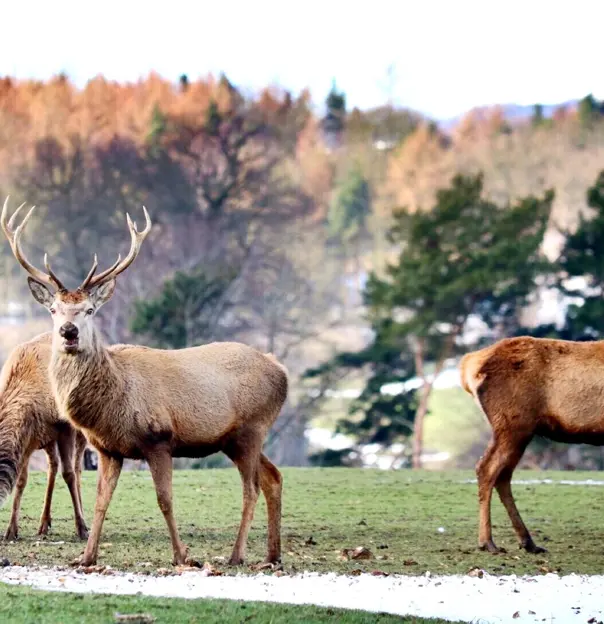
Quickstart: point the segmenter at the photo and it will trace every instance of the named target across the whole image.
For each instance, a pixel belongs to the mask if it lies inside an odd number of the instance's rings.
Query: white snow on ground
[[[0,570],[0,582],[28,585],[39,589],[85,593],[140,594],[151,596],[191,598],[222,598],[326,606],[405,615],[442,618],[483,624],[574,623],[598,622],[604,619],[604,576],[587,576],[571,575],[560,577],[554,574],[535,577],[499,577],[486,574],[481,578],[468,576],[427,576],[415,577],[401,576],[379,577],[368,574],[353,577],[311,573],[301,575],[276,577],[271,575],[209,577],[198,571],[185,571],[181,575],[157,577],[129,573],[83,574],[73,569],[9,567]]]
[[[566,485],[599,486],[604,486],[604,481],[600,480],[587,479],[585,480],[563,480],[541,479],[514,479],[512,482],[513,485],[538,485],[543,484]],[[467,479],[459,483],[473,484],[477,483],[477,479]]]

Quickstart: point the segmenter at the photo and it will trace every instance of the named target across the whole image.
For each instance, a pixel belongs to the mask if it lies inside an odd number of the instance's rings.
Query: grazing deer
[[[59,412],[85,433],[87,439],[99,452],[99,471],[94,518],[86,549],[78,562],[83,565],[95,564],[104,518],[120,474],[124,458],[146,459],[155,485],[159,506],[165,518],[171,539],[175,564],[185,564],[188,550],[180,539],[172,509],[172,457],[203,457],[222,450],[239,468],[243,487],[243,512],[238,534],[229,562],[235,565],[243,563],[248,534],[260,488],[265,496],[268,514],[268,562],[280,560],[280,536],[282,480],[279,471],[262,452],[263,441],[286,400],[288,388],[287,371],[275,358],[240,343],[226,342],[172,351],[129,345],[105,346],[93,322],[94,314],[113,295],[117,276],[131,265],[152,225],[145,208],[146,227],[140,232],[127,214],[127,222],[131,236],[131,249],[124,261],[119,257],[113,266],[96,276],[97,258],[82,284],[76,290],[68,291],[53,272],[45,255],[46,273],[31,265],[22,252],[20,238],[33,209],[28,212],[18,227],[14,228],[17,211],[7,224],[7,205],[5,201],[0,221],[16,258],[29,274],[28,283],[34,298],[49,310],[53,319],[52,355],[48,371]]]
[[[88,533],[82,511],[81,484],[82,457],[86,446],[86,440],[82,433],[74,430],[68,421],[60,419],[48,378],[48,366],[50,361],[52,333],[48,332],[16,347],[9,355],[0,374],[0,504],[4,502],[16,484],[10,521],[4,537],[8,540],[16,540],[18,536],[18,527],[21,498],[27,483],[29,461],[33,452],[40,449],[45,450],[48,460],[47,488],[38,531],[38,535],[46,535],[51,525],[51,505],[59,459],[62,465],[62,474],[71,495],[75,516],[76,532],[81,539],[87,539]]]
[[[521,547],[534,554],[546,551],[535,544],[517,509],[511,489],[512,474],[532,438],[537,435],[559,442],[604,445],[604,341],[590,342],[577,342],[527,337],[516,337],[502,340],[490,346],[464,356],[460,362],[461,382],[464,389],[473,396],[492,427],[492,439],[476,467],[480,503],[479,548],[493,553],[502,552],[493,542],[490,511],[492,491],[495,487],[512,523]]]

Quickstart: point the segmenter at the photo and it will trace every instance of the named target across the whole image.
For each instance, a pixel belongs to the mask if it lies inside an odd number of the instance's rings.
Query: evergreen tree
[[[579,101],[578,108],[578,114],[581,125],[585,127],[591,127],[596,121],[600,119],[604,111],[602,103],[597,101],[592,94],[589,94]]]
[[[149,129],[146,140],[147,146],[149,150],[149,155],[154,158],[157,157],[161,150],[161,141],[167,130],[168,123],[166,115],[161,110],[159,106],[156,103],[152,112]]]
[[[347,174],[335,191],[327,216],[327,223],[330,236],[337,241],[343,250],[346,258],[352,257],[355,265],[354,269],[356,276],[360,279],[360,251],[361,240],[366,231],[367,220],[371,213],[371,193],[369,183],[358,166],[354,166]]]
[[[136,301],[131,324],[132,333],[145,337],[148,342],[157,348],[182,348],[198,345],[214,338],[219,320],[225,309],[225,295],[231,280],[230,277],[209,278],[200,268],[188,273],[181,271],[176,272],[173,278],[165,282],[159,295],[154,299]]]
[[[482,174],[474,176],[454,176],[450,186],[437,192],[436,202],[431,211],[398,210],[388,238],[400,251],[398,261],[388,266],[384,278],[372,273],[366,289],[365,298],[375,336],[373,344],[359,355],[356,366],[369,365],[373,373],[360,399],[352,408],[364,412],[363,420],[340,425],[341,430],[372,433],[372,439],[391,442],[413,426],[412,465],[420,468],[423,445],[423,426],[434,381],[456,349],[457,342],[469,317],[474,315],[503,334],[509,326],[517,325],[518,311],[534,288],[536,277],[550,268],[541,252],[541,245],[548,222],[554,195],[550,190],[541,198],[530,196],[519,200],[513,205],[499,206],[484,197]],[[417,396],[412,388],[393,398],[384,398],[383,384],[388,381],[404,381],[417,374],[421,383]],[[349,354],[344,360],[336,358],[331,366],[352,366]],[[393,435],[387,433],[393,427]]]
[[[535,104],[533,107],[533,112],[531,120],[533,126],[537,127],[543,124],[545,117],[544,118],[543,105],[541,104]]]
[[[322,122],[323,130],[330,143],[337,144],[345,127],[346,109],[346,99],[344,93],[337,91],[335,80],[326,99],[326,106],[327,112]]]
[[[593,186],[587,190],[587,204],[592,210],[590,215],[581,214],[577,228],[574,233],[566,232],[566,240],[558,261],[562,273],[560,288],[567,295],[578,298],[579,301],[570,305],[567,311],[566,327],[564,329],[564,336],[575,340],[596,339],[604,338],[604,300],[602,296],[604,289],[604,171],[601,171]],[[567,285],[568,278],[580,278],[585,284]]]
[[[218,133],[222,119],[218,106],[215,100],[212,99],[209,104],[205,119],[205,128],[209,135],[215,135]]]

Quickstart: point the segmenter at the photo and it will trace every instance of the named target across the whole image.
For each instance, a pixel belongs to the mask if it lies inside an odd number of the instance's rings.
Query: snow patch
[[[72,569],[9,567],[0,570],[0,582],[54,591],[115,594],[142,594],[147,596],[188,598],[219,598],[297,604],[310,604],[421,617],[438,617],[451,620],[488,624],[584,623],[594,618],[598,621],[604,619],[604,576],[557,575],[551,574],[536,577],[492,576],[484,573],[481,578],[474,576],[397,576],[381,577],[365,574],[356,577],[313,573],[279,577],[268,575],[207,577],[196,571],[187,571],[177,576],[158,577],[118,572],[111,574],[84,574]]]
[[[544,484],[549,485],[551,484],[556,485],[570,485],[593,486],[604,486],[604,481],[600,480],[587,479],[585,480],[568,480],[560,479],[562,480],[542,479],[521,479],[515,480],[511,481],[513,485],[540,485]],[[458,482],[465,484],[476,484],[478,479],[468,479]]]

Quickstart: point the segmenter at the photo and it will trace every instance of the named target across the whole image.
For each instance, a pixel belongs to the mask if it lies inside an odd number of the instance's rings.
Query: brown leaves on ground
[[[114,573],[112,569],[108,566],[102,565],[92,565],[88,566],[78,566],[75,571],[87,574],[95,573],[100,574],[109,575]]]
[[[369,549],[365,547],[360,546],[354,549],[342,549],[338,558],[345,561],[354,560],[367,560],[375,558],[373,554]]]
[[[223,572],[208,562],[204,562],[203,565],[195,561],[184,565],[180,565],[176,566],[172,569],[166,568],[159,568],[155,571],[157,576],[176,576],[185,573],[195,573],[201,576],[219,576],[223,575]]]

